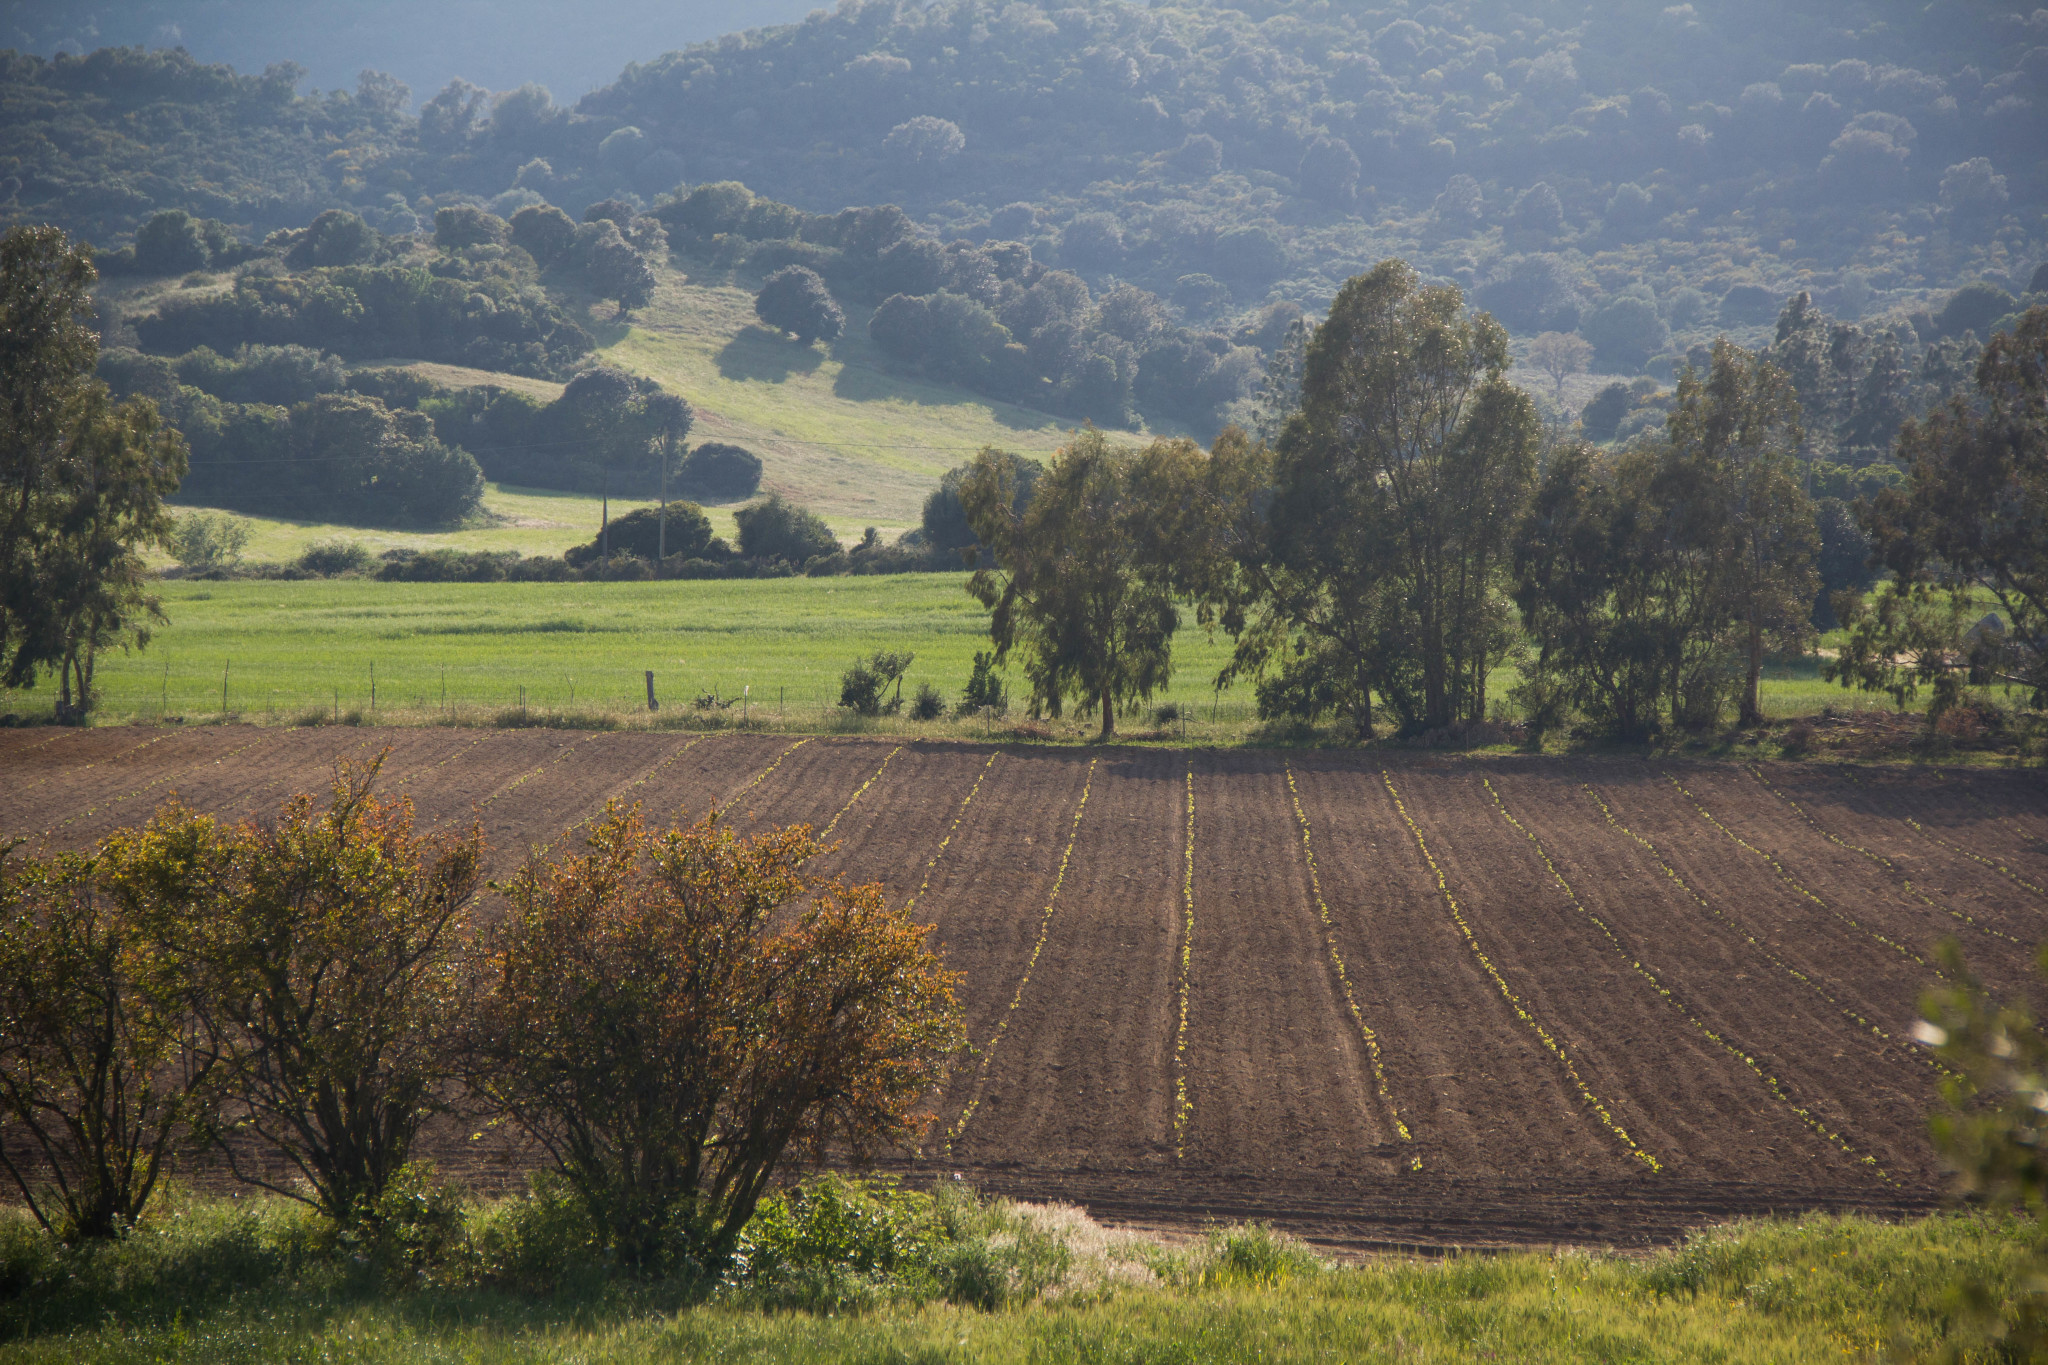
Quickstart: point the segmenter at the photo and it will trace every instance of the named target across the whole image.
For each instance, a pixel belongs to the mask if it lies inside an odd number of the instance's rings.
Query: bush
[[[943,694],[934,686],[928,683],[922,683],[917,688],[910,712],[912,718],[919,721],[929,721],[937,719],[944,715],[946,709]]]
[[[569,548],[561,557],[572,568],[587,569],[602,562],[606,540],[613,560],[626,556],[653,563],[679,555],[686,559],[703,558],[714,540],[710,522],[698,505],[677,501],[667,505],[665,538],[660,508],[641,508],[612,520],[607,531],[587,544]],[[660,553],[665,541],[666,555]]]
[[[423,551],[401,549],[387,552],[376,576],[382,581],[405,582],[498,582],[507,578],[507,554],[482,551],[466,552],[448,548],[436,548]]]
[[[169,537],[166,547],[174,561],[187,570],[201,572],[226,568],[239,561],[251,535],[250,524],[242,519],[214,512],[196,511],[179,517]]]
[[[325,810],[304,794],[290,798],[274,820],[225,826],[171,802],[145,828],[112,836],[103,847],[110,895],[181,968],[180,987],[193,1022],[188,1064],[213,1068],[223,1102],[201,1124],[238,1178],[310,1205],[340,1224],[378,1223],[388,1189],[408,1164],[412,1143],[429,1115],[446,1107],[461,1003],[454,963],[468,899],[480,883],[482,832],[414,834],[410,803],[379,801],[371,791],[382,757],[365,764],[339,763]],[[249,1163],[256,1152],[276,1162]]]
[[[892,714],[901,708],[901,680],[914,658],[913,654],[878,651],[866,659],[856,659],[843,674],[839,705],[862,716],[871,717],[887,712]],[[882,694],[893,684],[896,690],[894,698],[885,703]]]
[[[974,656],[971,674],[963,690],[960,708],[962,713],[977,713],[991,708],[997,716],[1007,713],[1007,692],[996,672],[993,652],[979,651]]]
[[[367,573],[374,567],[375,561],[367,547],[357,540],[331,540],[316,543],[308,547],[295,562],[300,569],[324,577],[331,577],[354,573]]]
[[[715,502],[737,501],[753,497],[758,493],[764,465],[759,457],[738,446],[713,442],[698,446],[681,462],[678,471],[681,488],[687,495]]]
[[[922,1125],[914,1107],[938,1081],[962,1037],[953,983],[915,925],[888,904],[878,886],[853,887],[803,870],[825,850],[803,826],[741,839],[711,817],[656,837],[613,801],[578,855],[530,860],[505,886],[510,913],[488,939],[487,992],[476,1021],[477,1087],[486,1107],[517,1124],[549,1157],[583,1204],[598,1235],[625,1265],[644,1271],[723,1269],[778,1167],[832,1150],[860,1161],[880,1143],[913,1141]]]
[[[819,555],[832,554],[840,549],[838,541],[822,519],[807,509],[787,501],[778,493],[772,493],[764,501],[735,511],[741,553],[748,558],[760,560],[782,560],[799,566]]]
[[[182,1067],[185,1014],[177,979],[120,902],[105,895],[103,880],[133,867],[118,836],[95,857],[9,858],[0,863],[0,1110],[10,1131],[0,1158],[35,1220],[63,1240],[111,1238],[134,1226],[155,1192],[174,1134],[193,1116],[212,1072],[205,1062]]]

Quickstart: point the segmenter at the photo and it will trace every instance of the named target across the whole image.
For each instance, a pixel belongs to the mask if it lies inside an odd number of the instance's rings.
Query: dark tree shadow
[[[1042,431],[1068,425],[1062,418],[927,378],[870,367],[846,364],[834,380],[834,395],[852,401],[894,400],[933,407],[985,404],[992,419],[1001,426],[1017,431]]]
[[[814,373],[824,362],[827,354],[815,345],[803,344],[761,325],[749,325],[743,329],[718,352],[717,362],[720,373],[725,379],[782,383],[793,375]]]

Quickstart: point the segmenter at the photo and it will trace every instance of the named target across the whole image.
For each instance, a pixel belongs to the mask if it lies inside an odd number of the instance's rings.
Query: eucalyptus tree
[[[1071,696],[1083,712],[1100,710],[1102,738],[1115,734],[1115,713],[1167,686],[1171,669],[1171,642],[1181,618],[1176,598],[1186,589],[1185,572],[1208,535],[1199,491],[1209,459],[1191,440],[1158,440],[1144,447],[1116,443],[1091,426],[1055,456],[1027,498],[1019,497],[1020,462],[997,451],[983,450],[960,483],[959,496],[980,551],[967,589],[992,613],[990,629],[998,666],[1015,650],[1022,652],[1034,711],[1059,716]]]
[[[1245,539],[1236,596],[1224,609],[1240,645],[1227,676],[1278,667],[1259,689],[1263,712],[1312,715],[1328,710],[1351,716],[1360,739],[1373,735],[1375,695],[1410,729],[1431,729],[1485,716],[1487,673],[1513,647],[1514,635],[1504,593],[1508,544],[1534,472],[1540,428],[1532,401],[1504,379],[1509,361],[1506,331],[1486,314],[1470,314],[1457,287],[1426,285],[1405,262],[1388,261],[1347,282],[1306,347],[1299,412],[1282,429],[1273,457],[1261,544]]]
[[[162,618],[141,551],[166,539],[175,525],[163,502],[186,474],[187,450],[180,435],[164,427],[152,402],[138,398],[115,404],[95,374],[98,340],[88,326],[95,273],[88,248],[76,246],[56,227],[15,227],[0,238],[0,663],[0,679],[9,687],[25,687],[53,669],[59,678],[58,718],[81,718],[92,704],[94,659],[107,648],[146,645],[149,620]]]

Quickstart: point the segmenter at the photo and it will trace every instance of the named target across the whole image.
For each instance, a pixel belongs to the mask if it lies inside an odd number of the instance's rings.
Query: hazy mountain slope
[[[76,55],[105,46],[183,46],[200,60],[256,71],[276,61],[293,61],[306,68],[308,81],[320,88],[350,88],[365,67],[388,71],[424,95],[459,77],[503,89],[536,80],[560,96],[575,97],[615,78],[626,62],[745,28],[802,19],[809,0],[588,0],[576,7],[575,22],[564,22],[564,7],[546,0],[351,0],[345,4],[294,4],[271,0],[5,0],[0,3],[0,44],[47,57],[66,50]]]
[[[850,0],[828,14],[655,56],[566,109],[534,87],[497,96],[455,85],[412,115],[388,82],[313,99],[292,96],[286,77],[242,77],[174,55],[0,60],[0,208],[15,219],[53,219],[103,240],[121,236],[152,209],[181,204],[259,233],[347,203],[393,232],[462,197],[510,210],[539,197],[576,209],[606,194],[652,198],[677,184],[731,177],[814,212],[893,199],[940,231],[1024,240],[1098,284],[1125,278],[1180,300],[1192,319],[1232,314],[1276,295],[1315,305],[1362,264],[1397,253],[1471,287],[1520,332],[1572,320],[1627,288],[1648,292],[1675,327],[1700,313],[1679,291],[1811,287],[1840,312],[1884,311],[1983,275],[2018,293],[2044,253],[2048,185],[2048,17],[1977,2],[1918,7],[1865,0],[1701,0],[1671,7],[1623,0],[1354,5],[1272,0],[1239,8],[1100,0],[1064,7],[982,0]]]

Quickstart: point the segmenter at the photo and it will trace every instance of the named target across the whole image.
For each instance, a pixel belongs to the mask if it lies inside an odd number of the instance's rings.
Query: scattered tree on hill
[[[455,251],[478,246],[501,245],[509,239],[509,228],[505,221],[483,210],[470,205],[456,205],[438,209],[435,214],[434,244],[441,249]]]
[[[679,485],[685,493],[706,501],[729,502],[751,498],[758,492],[764,466],[759,457],[740,447],[724,443],[711,442],[699,445],[684,458],[679,467]]]
[[[585,273],[591,288],[601,297],[616,300],[618,317],[622,317],[651,301],[657,281],[647,260],[617,229],[616,225],[606,222],[604,231],[588,247]]]
[[[151,275],[179,275],[206,269],[217,255],[222,253],[233,243],[223,223],[195,218],[181,209],[169,209],[154,215],[137,231],[134,249],[133,268],[139,273]]]
[[[554,265],[569,249],[575,237],[576,223],[567,213],[551,204],[539,204],[520,209],[512,217],[508,226],[513,244],[525,249],[543,269]]]
[[[1542,333],[1530,345],[1528,352],[1529,364],[1553,378],[1556,399],[1562,402],[1565,379],[1587,369],[1593,354],[1591,345],[1578,335],[1551,331]]]
[[[805,872],[826,850],[801,826],[741,839],[712,818],[656,836],[614,801],[577,854],[529,861],[506,885],[511,914],[487,939],[486,997],[476,1025],[477,1090],[547,1153],[612,1251],[638,1270],[722,1269],[771,1182],[790,1164],[835,1155],[860,1161],[884,1145],[913,1142],[929,1120],[918,1109],[963,1039],[954,983],[916,925],[892,907],[878,886],[854,887]]]
[[[1582,411],[1582,424],[1585,435],[1591,440],[1603,442],[1614,439],[1620,423],[1630,409],[1632,397],[1628,384],[1613,382],[1603,387]]]
[[[184,441],[161,425],[155,406],[144,398],[113,404],[105,384],[94,377],[98,340],[87,327],[94,274],[88,250],[74,247],[57,228],[13,228],[0,238],[0,506],[0,677],[8,687],[28,687],[53,668],[59,674],[58,719],[81,718],[94,702],[94,661],[108,647],[142,647],[150,638],[145,623],[161,617],[141,552],[169,536],[174,523],[164,503],[186,474]]]
[[[755,300],[755,314],[771,328],[794,335],[805,346],[820,340],[830,343],[838,339],[844,328],[844,316],[819,274],[801,266],[791,265],[767,277]]]

